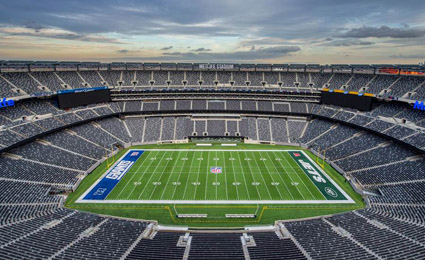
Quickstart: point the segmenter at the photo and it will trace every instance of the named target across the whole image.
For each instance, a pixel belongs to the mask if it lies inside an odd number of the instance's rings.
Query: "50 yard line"
[[[196,181],[197,182],[199,182],[199,176],[201,167],[203,160],[204,159],[202,155],[203,155],[203,151],[201,151],[201,156],[198,158],[202,158],[201,162],[199,163],[197,176]],[[195,185],[194,198],[195,200],[196,198],[196,194],[198,185]],[[186,187],[189,181],[190,183],[190,179],[189,177],[186,183]],[[185,196],[185,194],[187,189],[185,189],[183,199]],[[190,177],[190,175],[188,176]]]

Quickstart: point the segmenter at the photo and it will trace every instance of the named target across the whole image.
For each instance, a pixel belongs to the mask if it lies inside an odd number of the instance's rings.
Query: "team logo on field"
[[[300,157],[302,155],[299,153],[294,153],[292,154],[296,157]]]
[[[211,167],[210,169],[211,173],[216,173],[214,174],[222,173],[222,167]]]
[[[130,156],[137,156],[139,153],[140,152],[132,152]]]
[[[325,187],[325,192],[329,195],[333,197],[337,197],[337,193],[336,191],[329,187]]]
[[[103,195],[103,193],[108,189],[104,188],[98,188],[94,194],[95,195],[100,195],[98,196]]]

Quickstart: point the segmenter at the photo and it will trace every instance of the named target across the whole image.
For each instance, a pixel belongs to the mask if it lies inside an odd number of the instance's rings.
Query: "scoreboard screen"
[[[333,105],[342,107],[346,107],[356,109],[363,111],[370,111],[372,108],[373,101],[373,97],[369,96],[361,96],[353,94],[349,94],[333,92],[328,92],[322,91],[321,96],[321,103],[324,104]]]
[[[59,108],[63,109],[92,104],[99,103],[108,102],[111,100],[110,96],[110,92],[108,88],[104,87],[99,88],[77,89],[73,90],[59,91],[57,96]]]

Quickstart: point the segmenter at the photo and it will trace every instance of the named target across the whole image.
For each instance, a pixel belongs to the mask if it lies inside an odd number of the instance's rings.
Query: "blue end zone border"
[[[140,157],[143,154],[144,150],[129,150],[126,154],[117,161],[104,175],[89,191],[82,196],[82,200],[104,200],[108,195],[114,188]]]

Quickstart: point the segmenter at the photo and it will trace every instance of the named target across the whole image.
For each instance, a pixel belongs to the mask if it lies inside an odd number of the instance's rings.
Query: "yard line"
[[[269,168],[267,165],[269,163],[263,162],[266,167],[271,178],[274,183],[275,181],[273,177],[273,175],[274,174],[270,173]],[[281,199],[281,200],[285,200],[284,199],[281,194],[280,189],[279,190],[278,186],[275,186],[278,192]],[[265,154],[270,158],[269,154],[267,153],[269,152],[265,152],[262,154]],[[258,167],[258,162],[257,165]]]
[[[153,175],[155,175],[155,171],[160,163],[162,163],[162,160],[167,153],[168,152],[164,152],[159,163],[158,162],[155,168],[154,167],[154,171],[151,175],[146,183],[146,184],[139,195],[138,198],[140,201],[140,196],[142,195],[149,183]],[[169,162],[168,160],[167,165]]]
[[[174,172],[171,172],[169,175],[165,188],[164,188],[160,198],[161,201],[162,199],[164,194],[167,189],[168,191],[167,187],[172,175],[173,175]],[[177,185],[175,185],[173,195],[171,198],[172,199],[173,199],[176,188],[177,188]],[[182,169],[180,171],[178,179],[179,179],[182,171],[183,171],[183,167],[181,167]],[[188,154],[188,152],[186,152],[186,154],[184,158],[186,158]],[[183,165],[186,164],[186,161],[184,161]],[[177,162],[177,159],[176,160]],[[178,183],[178,180],[177,181]]]
[[[175,185],[174,187],[173,196],[172,195],[171,199],[174,200],[174,194],[176,193],[177,187],[179,185]],[[182,173],[183,169],[183,166],[179,174],[179,178],[178,176],[177,181],[178,182],[180,181],[180,177]],[[192,167],[193,159],[196,156],[192,156],[192,159],[190,161],[190,167]],[[186,152],[186,158],[188,153],[189,152]],[[183,165],[187,162],[185,161]],[[190,175],[190,170],[189,173]],[[187,181],[186,182],[187,184]],[[162,199],[162,196],[161,197]]]
[[[252,151],[251,153],[252,155],[254,159],[253,159],[255,163],[256,164],[260,174],[259,174],[263,180],[265,186],[268,194],[270,198],[270,200],[274,200],[273,199],[270,192],[268,188],[268,186],[261,171],[261,169],[258,164],[255,158],[255,155]]]
[[[177,156],[175,157],[177,158],[172,157],[170,158],[173,158],[174,162],[173,168],[175,167],[178,161],[178,159],[180,156],[181,152],[178,152]],[[155,192],[157,187],[161,185],[155,185],[154,189],[153,190],[150,195],[149,199],[150,201],[152,197]],[[162,171],[162,172],[158,180],[159,181],[161,181],[161,179],[167,168],[166,166]],[[167,163],[167,167],[168,165],[171,160],[170,159]],[[170,177],[172,173],[171,172],[169,177]],[[174,156],[173,154],[172,156]],[[164,189],[165,191],[165,188]]]
[[[229,200],[228,192],[227,181],[227,174],[225,162],[226,160],[225,152],[221,152],[223,155],[223,169],[224,167],[223,173],[225,178],[225,182],[226,196],[227,200]]]
[[[239,197],[238,186],[240,185],[234,185],[236,189],[236,192],[238,200],[240,199]],[[237,182],[236,175],[235,171],[233,171],[235,183]],[[231,161],[232,165],[232,169],[234,169],[234,164],[232,159]],[[231,159],[232,157],[234,160],[233,156],[234,155],[232,155]],[[249,197],[249,194],[248,195]]]
[[[207,171],[206,180],[205,191],[205,195],[204,199],[207,200],[207,194],[208,184],[207,186],[208,182],[208,175],[209,159],[209,155],[210,157],[209,153],[207,153],[208,156],[206,157],[208,158],[207,161]]]
[[[199,178],[200,170],[203,160],[202,159],[202,163],[201,161],[198,167],[198,170],[197,175],[196,182],[199,182]],[[195,200],[196,198],[196,193],[198,185],[195,185],[194,198]],[[198,157],[204,159],[204,157],[202,155],[203,155],[203,151],[201,151],[201,156],[202,157]],[[187,184],[190,182],[190,178],[188,178],[188,180],[186,184],[186,186],[187,188]],[[187,189],[186,187],[184,193],[183,199],[185,196],[185,194]]]
[[[150,157],[151,155],[155,154],[155,157],[158,152],[154,153],[155,152],[148,152],[147,154],[147,158],[143,158],[143,162],[141,162],[141,163],[134,172],[130,169],[129,173],[133,172],[133,174],[130,179],[130,180],[126,182],[124,187],[122,188],[117,196],[117,199],[119,199],[123,191],[125,191],[127,187],[130,183],[132,183],[133,178],[137,175],[139,170]],[[148,167],[149,167],[153,160],[151,160]],[[136,185],[134,185],[133,189],[135,189]],[[142,159],[142,156],[138,158],[141,159]],[[121,180],[125,180],[125,176],[124,178]],[[129,195],[133,192],[131,191]],[[136,160],[135,164],[137,162]],[[128,197],[127,198],[128,200]]]
[[[243,174],[245,182],[246,188],[248,193],[248,197],[250,197],[249,192],[247,186],[248,188],[248,183],[246,181],[245,175]],[[261,197],[258,190],[258,186],[256,185],[255,185],[257,193],[259,199],[261,199]],[[241,160],[239,153],[237,153],[239,158],[239,162],[241,166],[241,169],[243,169],[242,163]],[[255,179],[253,176],[253,180],[255,181]],[[247,153],[245,152],[244,152],[245,154]],[[252,172],[251,173],[252,175]]]
[[[216,188],[216,193],[215,198],[217,201],[218,197],[218,187],[217,183],[218,179],[217,181],[218,177],[218,175],[219,174],[215,173],[215,177],[216,181],[215,180],[216,184],[215,186]],[[217,156],[217,152],[216,150],[215,155],[216,157],[214,158],[218,158]],[[217,166],[217,163],[215,163],[216,165],[214,166]]]
[[[277,173],[279,174],[277,174],[283,183],[283,184],[288,191],[288,192],[292,199],[293,200],[294,198],[287,185],[285,180],[282,178],[281,174]],[[273,167],[277,170],[278,173],[279,171],[279,169],[274,165],[276,164],[272,163]],[[269,154],[267,152],[267,155],[271,161],[273,160]]]

